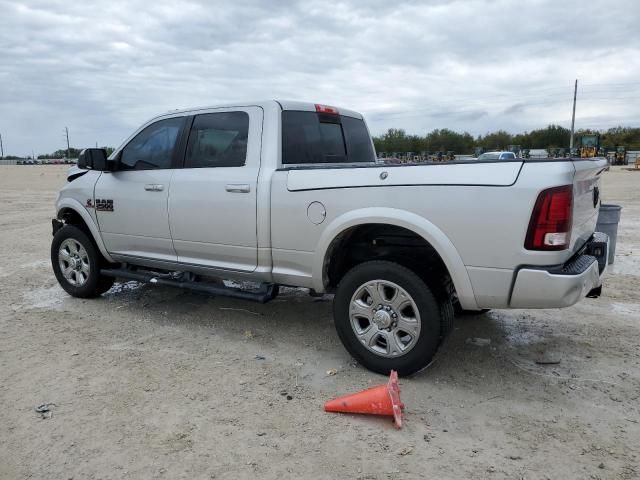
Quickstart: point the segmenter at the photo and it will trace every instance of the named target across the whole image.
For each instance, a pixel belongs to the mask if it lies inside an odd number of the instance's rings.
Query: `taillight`
[[[573,195],[572,184],[544,190],[539,194],[535,204],[529,225],[525,242],[525,248],[529,250],[562,250],[568,248],[570,240],[572,217],[572,207]]]
[[[337,108],[335,107],[324,105],[319,104],[315,104],[315,108],[317,113],[331,114],[338,115],[339,113]]]

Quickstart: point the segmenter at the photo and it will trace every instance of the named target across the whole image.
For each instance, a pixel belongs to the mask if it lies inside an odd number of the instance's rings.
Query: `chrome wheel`
[[[61,244],[58,253],[58,259],[61,272],[68,283],[76,287],[80,287],[86,283],[89,277],[90,271],[90,267],[88,255],[86,250],[82,244],[73,238],[67,238]]]
[[[372,280],[358,287],[351,299],[349,311],[350,324],[360,343],[371,352],[383,357],[398,357],[406,354],[415,346],[420,334],[421,324],[420,315],[415,302],[405,289],[394,283],[386,280]]]

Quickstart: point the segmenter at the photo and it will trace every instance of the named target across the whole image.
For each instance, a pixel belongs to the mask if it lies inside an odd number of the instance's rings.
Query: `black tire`
[[[443,295],[439,302],[440,307],[441,317],[441,340],[443,340],[453,331],[455,315],[455,311],[453,303],[450,296],[446,295]]]
[[[410,375],[426,367],[432,362],[442,339],[451,328],[453,315],[453,309],[450,299],[439,302],[425,282],[417,275],[406,267],[390,261],[370,261],[355,266],[345,275],[338,286],[333,305],[335,325],[338,335],[345,347],[354,358],[367,369],[386,375],[392,370],[396,370],[400,376]],[[420,332],[412,348],[402,355],[395,357],[385,357],[375,353],[361,343],[351,323],[350,310],[352,298],[365,283],[375,280],[381,280],[393,283],[405,290],[416,305],[420,318]]]
[[[94,243],[84,231],[77,227],[72,225],[66,225],[58,230],[54,236],[51,247],[51,260],[54,273],[59,283],[64,290],[73,297],[84,298],[93,298],[99,296],[109,290],[114,282],[114,278],[104,276],[100,275],[100,268],[106,262],[97,249]],[[61,246],[67,239],[71,239],[80,244],[86,252],[86,258],[88,266],[88,274],[85,281],[80,285],[73,285],[65,276],[61,268],[59,256]]]

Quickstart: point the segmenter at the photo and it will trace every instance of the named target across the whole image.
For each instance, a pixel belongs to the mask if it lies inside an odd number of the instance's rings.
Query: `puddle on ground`
[[[50,262],[46,260],[39,260],[37,261],[31,262],[24,264],[20,265],[17,269],[11,270],[5,269],[7,268],[0,267],[0,278],[7,277],[16,274],[19,270],[26,269],[33,269],[45,267],[50,268]]]
[[[111,288],[105,295],[107,296],[114,295],[137,290],[144,286],[146,284],[136,281],[129,281],[125,282],[116,282]]]
[[[51,287],[43,287],[35,288],[23,294],[23,298],[25,301],[23,307],[28,309],[37,308],[54,308],[62,305],[64,299],[69,297],[59,285],[55,285]]]
[[[612,265],[608,265],[608,271],[614,274],[640,276],[640,255],[628,253],[629,254],[622,253],[620,254],[616,254],[614,263]]]
[[[547,338],[537,332],[525,328],[516,321],[509,320],[502,323],[502,327],[504,330],[505,334],[504,338],[509,347],[513,347],[516,348],[529,346],[545,342]]]
[[[545,341],[545,337],[541,336],[534,332],[528,331],[512,331],[507,334],[506,339],[510,346],[515,347],[529,346],[540,343]]]
[[[47,260],[40,260],[32,262],[20,265],[20,269],[36,268],[45,267],[50,267],[51,263]]]
[[[611,305],[614,313],[622,315],[626,315],[636,317],[640,317],[640,304],[632,303],[622,303],[612,302]]]

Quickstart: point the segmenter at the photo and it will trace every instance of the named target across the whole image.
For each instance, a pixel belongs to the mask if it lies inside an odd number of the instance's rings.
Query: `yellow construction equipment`
[[[626,157],[626,148],[623,146],[617,146],[614,155],[613,160],[613,164],[616,165],[627,165],[628,161]]]
[[[583,134],[580,139],[580,146],[578,150],[579,156],[581,158],[591,158],[597,156],[599,148],[600,135],[596,134]]]

